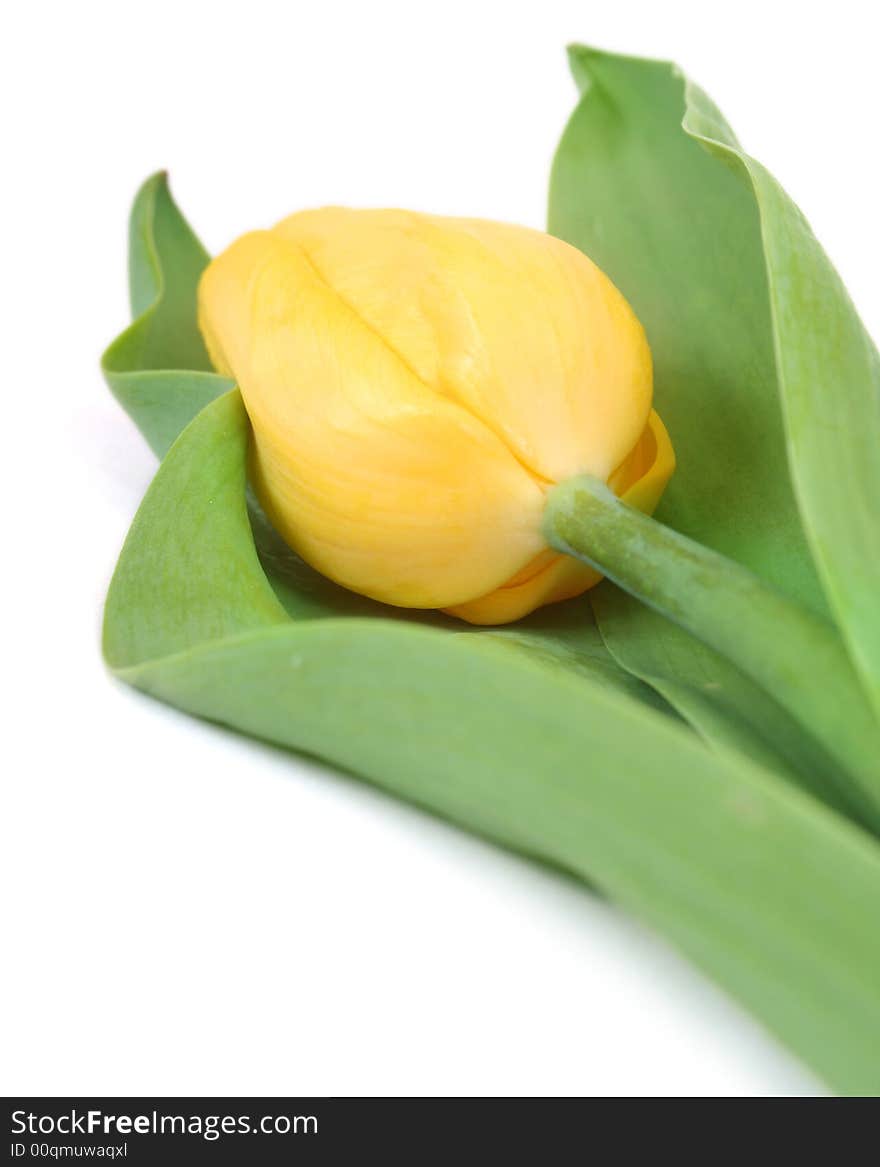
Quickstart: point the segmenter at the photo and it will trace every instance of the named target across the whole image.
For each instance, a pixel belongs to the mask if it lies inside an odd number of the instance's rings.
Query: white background
[[[181,716],[113,683],[103,671],[98,649],[101,602],[125,530],[155,467],[149,452],[99,379],[98,353],[126,322],[125,235],[128,204],[142,178],[164,165],[183,209],[212,250],[299,207],[329,202],[399,205],[542,224],[550,156],[575,99],[563,49],[568,40],[676,60],[713,94],[749,149],[770,166],[804,207],[840,268],[875,335],[880,332],[876,36],[869,4],[556,2],[205,3],[17,4],[2,33],[5,179],[2,188],[4,616],[4,915],[2,1093],[359,1093],[770,1094],[818,1092],[812,1077],[658,939],[573,884],[465,836],[352,781]]]

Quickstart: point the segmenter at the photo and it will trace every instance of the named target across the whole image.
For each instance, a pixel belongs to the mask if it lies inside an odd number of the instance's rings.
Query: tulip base
[[[625,590],[723,655],[779,702],[821,743],[841,767],[841,793],[857,818],[876,831],[880,828],[880,728],[835,627],[773,590],[739,564],[678,533],[621,501],[603,481],[584,475],[555,487],[548,496],[543,531],[550,546],[591,566]]]

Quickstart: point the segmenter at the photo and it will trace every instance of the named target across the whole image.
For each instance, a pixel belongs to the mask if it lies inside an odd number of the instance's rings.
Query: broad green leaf
[[[102,360],[102,370],[113,393],[138,426],[155,453],[162,457],[181,430],[204,406],[231,387],[231,381],[214,373],[197,327],[196,296],[197,281],[209,258],[171,198],[164,172],[148,178],[136,196],[129,225],[129,284],[134,323],[107,348]]]
[[[822,614],[828,614],[789,478],[761,224],[753,193],[681,128],[686,102],[684,78],[672,65],[610,55],[577,46],[571,50],[571,63],[583,96],[563,136],[554,164],[550,204],[550,230],[581,248],[605,269],[629,299],[646,328],[655,360],[656,404],[677,449],[678,467],[657,516],[670,526],[742,563],[784,594]],[[747,679],[726,660],[616,588],[603,584],[590,595],[605,642],[622,665],[652,684],[710,740],[727,744],[736,725],[782,752],[801,776],[812,776],[814,790],[836,786],[834,766],[806,729],[782,712],[772,696]],[[719,113],[712,111],[712,126],[720,141],[735,141]]]
[[[288,619],[258,564],[246,507],[246,458],[248,423],[240,396],[236,390],[221,397],[206,413],[207,422],[188,431],[188,441],[175,443],[162,465],[161,483],[149,491],[132,525],[115,572],[105,614],[104,654],[112,668],[131,659],[172,654],[197,644]],[[193,556],[190,544],[194,532],[199,532],[198,554]],[[158,605],[149,597],[160,586],[162,601]]]
[[[670,432],[679,463],[657,514],[677,530],[746,565],[785,594],[821,612],[825,607],[788,478],[760,226],[753,197],[727,166],[722,166],[683,131],[684,80],[670,64],[614,56],[576,47],[570,55],[584,93],[558,148],[551,181],[549,229],[587,252],[620,287],[646,328],[655,362],[655,404]]]
[[[838,809],[847,810],[847,804],[838,796],[841,780],[838,766],[821,744],[773,698],[728,661],[674,625],[649,612],[649,620],[641,610],[633,617],[632,601],[626,592],[602,583],[591,601],[603,639],[617,662],[650,685],[687,719],[708,745],[720,749],[734,749],[795,778],[798,783]]]
[[[880,1088],[880,847],[821,803],[745,759],[710,755],[686,728],[582,670],[574,671],[506,637],[365,617],[288,620],[265,581],[245,514],[243,494],[248,429],[238,395],[232,392],[204,409],[177,440],[146,496],[114,577],[106,609],[106,643],[112,664],[122,678],[166,702],[257,737],[327,759],[504,846],[557,864],[592,882],[658,928],[744,1003],[840,1092],[872,1093]]]
[[[806,534],[830,604],[847,641],[853,659],[880,714],[880,416],[880,356],[862,324],[841,281],[802,215],[770,173],[740,149],[736,141],[718,130],[719,115],[706,95],[689,83],[684,128],[715,156],[733,166],[752,190],[759,212],[771,308],[778,381],[786,428],[789,462]]]

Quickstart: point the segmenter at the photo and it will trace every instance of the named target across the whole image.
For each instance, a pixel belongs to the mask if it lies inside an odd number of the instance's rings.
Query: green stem
[[[842,792],[855,812],[876,829],[880,826],[880,728],[840,639],[830,624],[771,589],[742,566],[676,532],[620,501],[602,481],[585,476],[570,480],[550,491],[544,517],[544,535],[554,548],[592,566],[621,587],[725,656],[787,709],[838,761],[849,780]]]

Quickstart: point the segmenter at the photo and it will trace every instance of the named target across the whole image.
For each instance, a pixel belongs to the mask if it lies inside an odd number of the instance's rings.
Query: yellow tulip
[[[514,620],[542,605],[579,594],[601,578],[592,569],[549,548],[540,531],[545,497],[552,486],[582,473],[604,480],[624,500],[651,513],[674,468],[674,454],[662,422],[652,410],[652,364],[644,331],[623,296],[592,262],[573,247],[538,231],[482,220],[445,218],[396,210],[363,211],[326,208],[292,215],[270,230],[247,233],[210,264],[199,287],[199,321],[213,362],[238,382],[253,428],[252,480],[263,507],[285,540],[314,568],[352,590],[400,607],[441,608],[474,623],[497,624]]]

